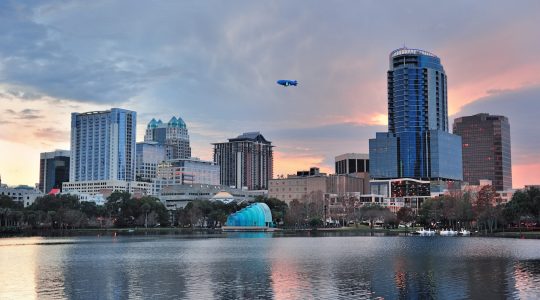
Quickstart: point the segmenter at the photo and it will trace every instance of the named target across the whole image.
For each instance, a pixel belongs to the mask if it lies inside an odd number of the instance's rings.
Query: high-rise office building
[[[136,181],[149,181],[156,177],[157,172],[157,168],[160,163],[166,160],[166,149],[165,145],[160,144],[156,142],[140,142],[136,144]]]
[[[191,157],[191,150],[188,130],[185,122],[179,117],[177,118],[173,116],[169,122],[165,123],[160,120],[153,119],[148,123],[144,139],[147,142],[158,142],[158,143],[166,146],[166,159],[186,159]]]
[[[387,74],[388,84],[388,132],[376,134],[376,138],[369,140],[370,176],[375,179],[408,178],[427,180],[434,182],[462,180],[461,138],[448,132],[447,78],[439,58],[433,54],[423,50],[401,48],[391,52],[389,59],[390,66]]]
[[[493,186],[496,190],[501,191],[512,189],[511,150],[510,125],[507,117],[483,113],[470,116],[466,116],[455,119],[453,126],[453,133],[462,137],[463,176],[463,180],[473,185],[479,185],[480,180],[485,179],[491,180]]]
[[[236,138],[229,139],[228,142],[214,144],[214,162],[220,166],[220,180],[222,185],[233,186],[239,189],[246,188],[250,190],[264,190],[268,189],[268,182],[273,176],[273,152],[271,142],[266,140],[260,132],[248,132],[241,135]]]
[[[71,126],[71,148],[70,171],[70,182],[104,180],[114,180],[131,181],[135,180],[136,123],[136,112],[117,108],[113,108],[109,110],[80,113],[72,113]]]
[[[45,152],[40,154],[40,165],[39,186],[39,190],[44,193],[48,193],[53,189],[62,189],[62,182],[69,182],[70,158],[70,151],[64,150],[56,150],[52,152]]]

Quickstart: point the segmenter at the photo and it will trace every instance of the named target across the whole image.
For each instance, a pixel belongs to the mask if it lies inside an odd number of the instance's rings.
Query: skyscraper
[[[131,181],[135,180],[136,112],[117,108],[113,108],[109,110],[80,113],[72,113],[71,126],[71,149],[70,172],[70,182],[100,180],[114,180]]]
[[[177,118],[173,116],[169,122],[165,123],[160,120],[153,119],[148,123],[144,139],[145,142],[157,142],[162,145],[165,145],[166,151],[166,159],[186,159],[191,157],[191,150],[188,130],[185,122],[179,117]]]
[[[266,140],[260,132],[248,132],[241,135],[236,138],[229,139],[229,142],[219,143],[214,143],[214,162],[220,166],[220,181],[222,185],[230,186],[234,186],[239,189],[246,187],[250,190],[263,190],[268,189],[268,182],[273,176],[273,152],[271,142]]]
[[[433,54],[423,50],[415,49],[401,48],[391,52],[389,58],[390,67],[387,74],[388,86],[388,132],[376,134],[376,138],[369,141],[370,153],[370,176],[375,179],[410,178],[434,181],[462,180],[461,143],[461,137],[448,133],[447,77],[439,58]]]
[[[70,161],[70,151],[64,150],[58,150],[51,152],[45,152],[40,154],[40,167],[39,186],[39,190],[44,193],[48,193],[52,188],[59,189],[63,188],[61,183],[69,181]]]
[[[491,180],[494,188],[499,191],[512,189],[511,150],[510,125],[507,117],[483,113],[470,116],[464,116],[455,120],[453,126],[453,133],[462,137],[463,176],[463,180],[473,185],[479,185],[479,180],[484,179]]]

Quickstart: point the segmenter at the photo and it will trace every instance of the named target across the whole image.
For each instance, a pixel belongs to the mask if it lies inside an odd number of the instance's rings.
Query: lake
[[[0,238],[0,299],[42,298],[53,299],[67,298],[86,299],[256,299],[363,299],[384,298],[493,299],[510,298],[531,299],[540,298],[540,240],[467,237],[372,236],[322,237],[276,237],[269,233],[231,233],[206,237],[185,235],[117,236],[53,238]]]

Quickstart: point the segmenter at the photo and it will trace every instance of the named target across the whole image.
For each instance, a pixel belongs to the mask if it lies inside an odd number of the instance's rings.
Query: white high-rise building
[[[104,180],[135,181],[136,112],[117,108],[113,108],[109,110],[80,113],[72,113],[71,128],[70,182]]]

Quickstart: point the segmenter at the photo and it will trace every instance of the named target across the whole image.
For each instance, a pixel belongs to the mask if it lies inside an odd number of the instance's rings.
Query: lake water
[[[272,237],[272,234],[255,233],[251,234],[230,234],[207,238],[171,235],[159,236],[116,236],[57,238],[0,238],[0,299],[44,298],[109,299],[240,299],[363,299],[381,298],[496,299],[507,298],[540,299],[540,240],[532,240],[462,237],[378,237],[360,236],[338,237]]]

